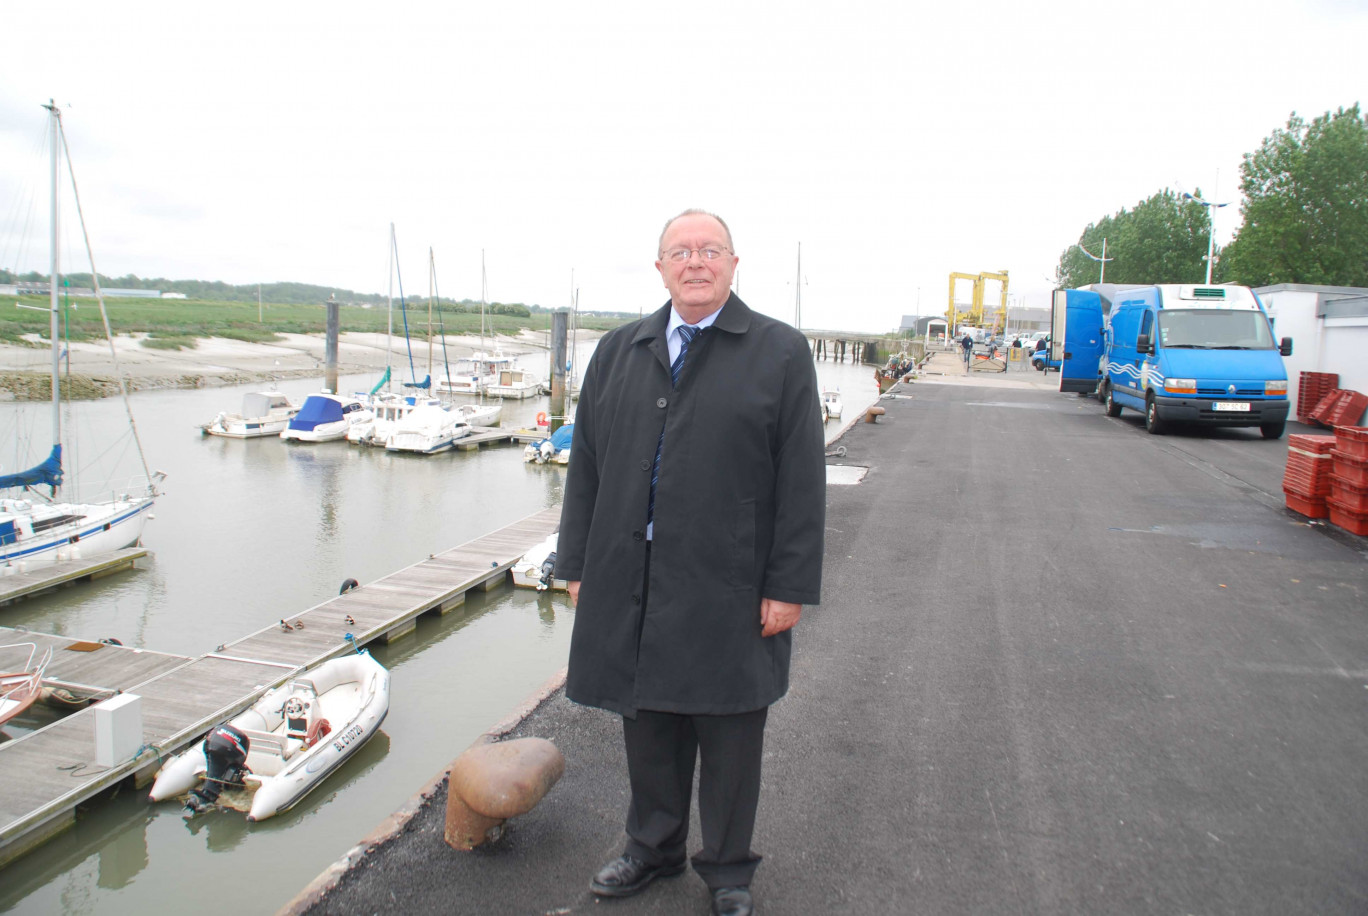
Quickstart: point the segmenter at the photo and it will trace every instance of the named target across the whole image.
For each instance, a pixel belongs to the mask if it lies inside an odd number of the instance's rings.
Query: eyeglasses
[[[677,263],[687,262],[695,251],[706,261],[714,261],[729,253],[727,249],[714,247],[705,247],[707,248],[695,249],[677,248],[662,252],[661,259]]]

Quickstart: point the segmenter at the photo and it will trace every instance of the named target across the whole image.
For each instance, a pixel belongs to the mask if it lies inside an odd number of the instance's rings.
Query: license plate
[[[1247,402],[1213,402],[1213,411],[1249,412],[1252,406]]]

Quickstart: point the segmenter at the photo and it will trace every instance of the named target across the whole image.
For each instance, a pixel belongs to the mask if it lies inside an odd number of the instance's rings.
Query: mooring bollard
[[[564,756],[550,741],[540,738],[524,738],[471,747],[461,754],[452,765],[449,778],[444,839],[453,849],[470,850],[491,839],[497,838],[506,819],[529,812],[558,781],[564,772]]]
[[[885,415],[885,408],[878,406],[871,406],[866,411],[865,418],[865,422],[870,423],[876,423],[878,417]]]

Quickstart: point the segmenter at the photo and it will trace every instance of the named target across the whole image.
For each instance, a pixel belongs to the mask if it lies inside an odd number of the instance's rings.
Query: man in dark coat
[[[749,884],[760,859],[750,849],[759,791],[764,725],[768,707],[787,692],[792,629],[804,604],[819,603],[826,474],[817,380],[806,338],[788,325],[752,311],[730,289],[736,263],[730,232],[719,217],[688,210],[665,225],[656,265],[672,298],[660,311],[604,335],[584,376],[557,548],[556,577],[567,580],[576,609],[566,690],[569,699],[621,714],[631,790],[624,854],[597,873],[590,888],[600,896],[630,896],[656,878],[684,871],[694,764],[701,752],[699,800],[703,846],[691,864],[713,891],[713,912],[733,916],[754,912]]]

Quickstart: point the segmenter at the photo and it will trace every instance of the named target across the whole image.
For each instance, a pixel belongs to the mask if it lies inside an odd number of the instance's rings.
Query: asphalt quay
[[[1280,487],[1287,445],[1250,430],[1205,430],[1150,437],[1133,411],[1110,419],[1095,400],[1057,392],[1057,375],[1026,372],[926,375],[891,390],[878,423],[852,423],[828,463],[868,468],[860,484],[829,487],[823,601],[798,624],[790,694],[770,710],[756,851],[765,856],[752,889],[765,915],[823,913],[1361,913],[1368,909],[1368,781],[1368,542],[1285,510]],[[470,853],[453,852],[442,840],[446,786],[440,776],[285,909],[310,913],[703,914],[708,891],[692,873],[658,882],[633,899],[600,901],[587,890],[593,872],[621,851],[627,792],[618,718],[569,703],[554,683],[529,713],[494,731],[552,739],[566,756],[565,776],[535,810],[511,821],[501,840]]]

